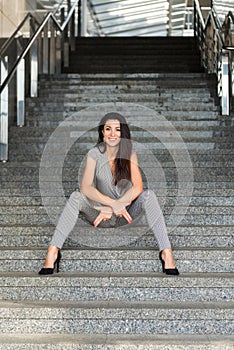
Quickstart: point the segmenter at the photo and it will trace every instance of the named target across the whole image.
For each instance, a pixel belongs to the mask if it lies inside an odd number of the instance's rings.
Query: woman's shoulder
[[[91,157],[92,159],[96,161],[102,154],[101,149],[100,151],[99,147],[95,146],[89,150],[87,154],[87,156]]]

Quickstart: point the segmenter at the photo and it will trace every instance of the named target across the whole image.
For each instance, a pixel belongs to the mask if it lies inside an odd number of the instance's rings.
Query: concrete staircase
[[[0,220],[1,253],[0,258],[0,349],[122,349],[226,349],[233,349],[233,192],[233,116],[225,118],[219,116],[215,93],[215,78],[201,72],[185,73],[137,73],[133,74],[116,71],[112,73],[96,73],[66,74],[56,77],[40,76],[40,97],[27,100],[27,126],[23,128],[10,127],[10,162],[1,165]],[[49,277],[40,277],[37,273],[43,263],[47,247],[54,229],[53,218],[62,210],[63,202],[57,187],[53,188],[63,151],[69,141],[63,134],[67,127],[70,135],[78,140],[72,144],[64,159],[62,174],[62,186],[67,197],[77,186],[77,174],[85,153],[96,140],[96,133],[92,128],[107,109],[122,111],[128,117],[135,143],[144,143],[145,149],[140,149],[140,160],[143,169],[147,168],[151,183],[161,201],[168,226],[177,266],[182,274],[177,278],[162,275],[156,244],[152,234],[146,227],[144,220],[130,232],[124,231],[125,245],[111,244],[109,238],[115,236],[112,230],[95,230],[80,219],[79,224],[64,246],[60,273]],[[187,165],[182,152],[184,143],[189,151],[193,167],[194,176],[192,198],[180,224],[174,227],[170,220],[178,192],[178,179],[174,156],[178,155],[177,161],[185,170]],[[43,151],[51,140],[51,134],[56,139],[54,152],[47,162],[41,163]],[[55,178],[44,178],[46,171],[51,169],[51,164],[55,165],[53,170]],[[49,181],[45,199],[42,195],[40,184]],[[173,126],[183,138],[178,143]],[[152,164],[152,156],[158,160]],[[48,217],[47,208],[52,214]]]
[[[201,72],[199,53],[197,47],[193,38],[189,37],[112,37],[92,37],[88,38],[76,38],[76,44],[77,50],[71,54],[70,63],[69,67],[64,69],[64,73],[120,73],[140,73],[171,72],[175,73],[182,72]]]

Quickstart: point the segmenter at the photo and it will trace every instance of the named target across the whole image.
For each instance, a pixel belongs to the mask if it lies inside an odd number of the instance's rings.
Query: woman
[[[158,244],[160,252],[159,255],[162,265],[163,272],[169,275],[179,275],[178,269],[175,266],[170,243],[168,237],[163,215],[154,192],[150,190],[143,190],[142,177],[138,166],[137,155],[132,149],[130,131],[125,119],[120,113],[109,113],[104,116],[100,122],[98,130],[99,136],[97,145],[88,152],[80,192],[76,191],[72,193],[67,203],[59,220],[49,247],[44,267],[40,270],[39,274],[43,275],[52,274],[56,265],[58,273],[61,256],[60,250],[69,234],[75,226],[80,211],[85,215],[89,222],[95,226],[108,227],[117,227],[131,222],[138,217],[143,210],[145,211],[148,223],[153,232]]]

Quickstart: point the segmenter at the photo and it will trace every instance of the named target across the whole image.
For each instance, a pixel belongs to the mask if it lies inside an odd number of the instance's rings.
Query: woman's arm
[[[90,199],[106,206],[111,206],[111,204],[116,201],[115,200],[103,194],[99,191],[92,185],[93,183],[95,172],[96,166],[96,162],[97,161],[93,160],[89,155],[86,160],[86,163],[84,172],[81,185],[81,193],[82,193]]]

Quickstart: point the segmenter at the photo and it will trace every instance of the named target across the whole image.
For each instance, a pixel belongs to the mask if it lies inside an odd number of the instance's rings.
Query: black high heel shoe
[[[54,273],[55,265],[56,267],[57,274],[59,271],[59,266],[62,255],[61,254],[60,250],[59,248],[57,258],[54,263],[54,267],[52,268],[42,268],[39,272],[40,275],[47,275],[52,274]]]
[[[171,269],[166,269],[165,266],[165,262],[162,258],[162,251],[160,251],[159,256],[159,258],[162,264],[162,268],[163,272],[164,273],[168,275],[179,275],[179,272],[177,268],[172,269],[170,268]]]

